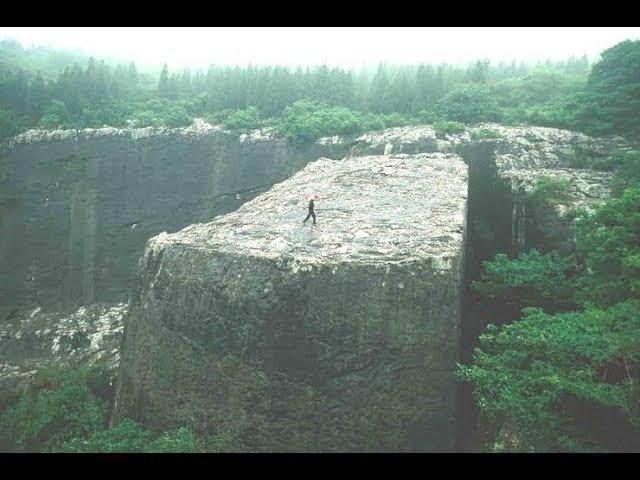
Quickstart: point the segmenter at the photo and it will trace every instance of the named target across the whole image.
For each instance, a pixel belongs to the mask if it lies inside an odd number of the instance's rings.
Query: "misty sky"
[[[472,60],[489,58],[493,61],[560,59],[587,54],[593,61],[601,51],[625,39],[640,39],[640,27],[389,27],[130,27],[0,27],[0,38],[13,38],[22,42],[25,47],[43,45],[78,50],[97,56],[130,59],[141,65],[157,65],[165,62],[174,67],[205,67],[211,64],[245,65],[250,64],[276,64],[289,66],[322,64],[358,67],[383,61],[391,63],[466,63]]]

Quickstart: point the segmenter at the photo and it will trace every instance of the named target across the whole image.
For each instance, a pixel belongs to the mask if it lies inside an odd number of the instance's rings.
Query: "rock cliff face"
[[[571,218],[567,213],[578,206],[588,208],[600,202],[609,195],[611,174],[577,167],[586,159],[606,156],[615,150],[628,147],[621,138],[593,138],[577,132],[541,127],[506,127],[496,124],[480,124],[467,128],[462,133],[439,136],[432,126],[394,128],[365,134],[353,140],[332,137],[331,143],[338,145],[344,142],[346,150],[354,154],[445,152],[453,152],[461,156],[470,167],[469,222],[470,248],[490,254],[497,249],[513,253],[532,248],[545,250],[558,249],[566,252],[572,249]],[[537,182],[544,178],[567,180],[570,185],[565,203],[551,207],[533,204],[530,200],[530,195]]]
[[[308,161],[331,153],[333,146],[314,145],[298,150],[283,140],[257,132],[239,137],[202,122],[196,122],[192,127],[175,129],[163,128],[32,131],[11,139],[0,151],[0,321],[15,308],[41,306],[48,310],[68,310],[79,305],[100,302],[126,301],[138,258],[148,238],[164,230],[176,230],[192,223],[211,220],[217,214],[229,212],[272,185],[302,168]]]
[[[160,128],[33,131],[15,137],[0,149],[0,320],[16,308],[40,306],[48,310],[66,310],[95,302],[126,301],[138,256],[148,238],[162,231],[174,231],[195,222],[208,221],[216,215],[232,211],[251,198],[323,155],[336,159],[348,156],[369,154],[451,152],[460,154],[470,166],[472,198],[478,183],[481,195],[470,205],[473,231],[511,230],[510,249],[539,247],[545,243],[566,249],[567,221],[557,212],[527,207],[526,194],[541,174],[554,176],[561,167],[565,176],[578,172],[578,191],[604,193],[607,183],[604,175],[589,176],[588,171],[569,168],[577,155],[603,155],[620,145],[620,141],[595,139],[574,132],[538,127],[515,128],[489,124],[478,125],[456,135],[437,136],[430,126],[394,128],[353,138],[331,137],[299,149],[269,132],[257,131],[238,137],[198,120],[192,127],[175,129]],[[473,212],[482,202],[505,206],[509,202],[509,226],[490,226]],[[578,195],[579,203],[587,197]]]
[[[127,416],[162,428],[185,423],[208,432],[229,430],[239,432],[252,449],[272,451],[380,451],[445,450],[454,448],[455,363],[459,358],[460,308],[463,276],[468,167],[454,154],[365,156],[343,161],[321,159],[232,212],[206,224],[193,225],[173,234],[162,233],[149,241],[139,265],[139,278],[126,328],[113,422]],[[306,211],[305,193],[320,191],[323,199],[317,204],[318,225],[301,224]]]
[[[625,146],[621,139],[594,139],[578,133],[548,128],[477,125],[455,135],[439,136],[431,126],[394,128],[353,138],[329,137],[299,149],[263,130],[239,137],[198,121],[192,127],[179,129],[105,129],[76,131],[30,132],[14,138],[0,150],[0,400],[24,388],[37,370],[55,360],[79,364],[101,364],[115,370],[119,357],[115,348],[121,338],[128,288],[135,286],[124,349],[120,393],[113,420],[129,415],[161,427],[183,423],[208,431],[235,429],[257,450],[432,450],[452,448],[455,391],[451,368],[459,350],[460,297],[465,295],[461,270],[465,258],[467,281],[478,273],[480,262],[497,251],[516,253],[530,248],[572,250],[571,213],[576,206],[590,208],[608,196],[612,175],[576,167],[589,157],[599,157]],[[569,180],[564,201],[551,205],[533,203],[531,193],[542,178]],[[322,192],[317,227],[302,226],[304,193]],[[347,161],[319,160],[281,184],[268,188],[322,155]],[[195,224],[177,233],[156,235],[148,244],[135,274],[135,266],[147,239],[159,233]],[[45,308],[27,315],[24,308],[38,305]],[[212,218],[233,210],[259,194],[233,214]]]
[[[475,140],[476,150],[482,145],[494,151],[484,174],[493,176],[493,181],[485,185],[479,185],[479,193],[486,195],[488,201],[493,201],[494,212],[486,214],[502,227],[505,222],[497,218],[500,213],[500,205],[507,205],[510,209],[510,234],[498,229],[504,239],[510,238],[509,245],[503,244],[501,248],[514,254],[533,247],[545,251],[557,249],[567,253],[573,249],[573,239],[570,227],[573,221],[570,212],[577,208],[590,208],[606,199],[610,194],[612,174],[607,172],[596,172],[580,166],[584,164],[585,159],[602,157],[626,146],[621,138],[597,139],[577,132],[539,127],[504,127],[492,124],[478,125],[453,141],[454,145],[473,141],[478,132],[491,132],[496,138]],[[563,202],[556,205],[545,205],[533,200],[531,194],[538,182],[542,180],[564,181],[567,186]],[[467,143],[463,149],[473,148],[473,143]]]

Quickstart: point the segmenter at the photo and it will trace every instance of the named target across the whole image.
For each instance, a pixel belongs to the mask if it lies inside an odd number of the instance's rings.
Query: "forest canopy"
[[[0,41],[0,137],[5,138],[30,128],[93,128],[105,126],[158,126],[177,127],[191,124],[195,116],[223,122],[226,128],[238,132],[262,126],[275,126],[283,134],[298,141],[311,141],[322,135],[353,133],[391,126],[440,122],[474,122],[494,121],[509,125],[535,125],[574,129],[597,135],[618,134],[636,138],[639,133],[635,119],[640,112],[640,84],[637,67],[640,54],[640,41],[625,41],[603,52],[601,60],[591,67],[586,57],[543,62],[533,65],[513,62],[493,64],[485,59],[467,66],[447,65],[380,65],[375,69],[365,68],[357,72],[327,65],[292,69],[279,66],[211,67],[205,71],[171,71],[167,65],[159,72],[139,72],[134,62],[126,65],[64,52],[43,52],[37,49],[24,49],[14,41]]]

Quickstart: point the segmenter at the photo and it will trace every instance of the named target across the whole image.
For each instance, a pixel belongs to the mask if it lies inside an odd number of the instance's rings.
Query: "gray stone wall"
[[[265,136],[245,136],[241,138],[211,127],[199,126],[182,129],[92,130],[24,134],[11,140],[0,152],[0,320],[17,307],[41,306],[49,310],[65,310],[79,305],[100,302],[126,301],[137,261],[147,239],[163,230],[173,231],[195,222],[207,221],[219,214],[233,210],[277,181],[284,179],[319,155],[318,146],[296,149],[283,140]]]
[[[236,431],[254,451],[433,451],[453,449],[455,430],[455,362],[459,360],[459,344],[468,169],[458,157],[438,154],[357,158],[344,162],[318,161],[244,205],[238,211],[169,235],[163,234],[150,240],[140,262],[138,282],[126,326],[113,422],[128,416],[161,429],[185,423],[205,432]],[[321,189],[324,200],[317,203],[318,226],[301,225],[305,213],[304,192],[311,189]]]

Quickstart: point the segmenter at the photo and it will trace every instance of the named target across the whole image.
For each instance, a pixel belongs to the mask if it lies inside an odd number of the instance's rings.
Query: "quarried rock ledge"
[[[455,154],[432,154],[359,157],[342,161],[321,159],[232,212],[206,224],[196,224],[173,234],[162,233],[149,241],[139,264],[139,277],[126,327],[112,423],[128,416],[160,429],[184,423],[209,433],[233,430],[255,451],[419,451],[452,450],[454,441],[456,384],[453,370],[458,359],[467,193],[467,166]],[[305,194],[315,191],[323,197],[317,205],[318,225],[301,224],[306,212]]]
[[[29,388],[38,372],[55,362],[73,366],[84,366],[91,365],[103,367],[108,372],[110,384],[114,385],[119,363],[119,354],[123,328],[123,318],[128,310],[126,304],[106,305],[102,303],[88,306],[84,306],[71,313],[46,313],[37,308],[28,315],[13,318],[8,322],[0,323],[0,408],[14,401]]]

